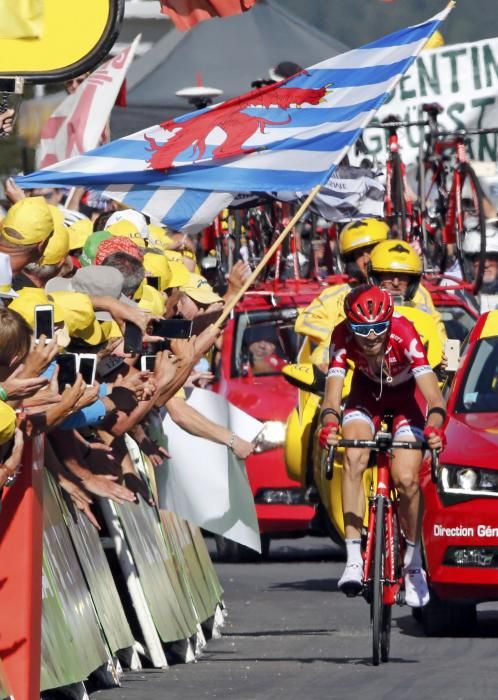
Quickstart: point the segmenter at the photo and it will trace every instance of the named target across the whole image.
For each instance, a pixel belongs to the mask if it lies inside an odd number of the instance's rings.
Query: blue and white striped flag
[[[98,190],[130,207],[145,211],[175,229],[170,212],[186,207],[176,221],[192,221],[195,217],[194,207],[214,211],[212,218],[226,205],[232,192],[308,191],[316,185],[326,183],[339,163],[431,36],[453,7],[451,2],[447,8],[424,23],[401,30],[364,46],[319,63],[282,82],[261,88],[205,110],[194,112],[115,141],[80,156],[75,157],[16,180],[23,187],[62,186],[79,185]],[[171,195],[170,188],[189,191]]]

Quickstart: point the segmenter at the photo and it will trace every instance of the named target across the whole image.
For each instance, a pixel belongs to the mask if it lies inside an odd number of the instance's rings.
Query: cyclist
[[[429,448],[438,450],[443,447],[444,435],[445,405],[436,376],[429,365],[420,337],[411,323],[393,310],[391,295],[377,286],[361,285],[350,292],[345,299],[345,319],[333,331],[330,348],[330,362],[325,394],[321,412],[320,445],[324,448],[337,443],[340,422],[344,439],[372,439],[386,410],[394,412],[393,429],[395,439],[410,441],[426,438]],[[421,607],[429,601],[429,595],[420,550],[420,509],[419,472],[422,461],[422,451],[393,450],[392,476],[398,492],[400,521],[406,540],[404,566],[406,603],[413,607]],[[370,450],[347,448],[345,454],[342,489],[347,555],[347,564],[337,587],[348,595],[358,594],[362,587],[363,566],[360,537],[365,507],[365,497],[362,485],[362,475],[368,465]],[[354,362],[355,367],[350,394],[346,401],[344,412],[341,417],[341,398],[348,361]]]
[[[378,243],[387,239],[389,228],[385,222],[372,218],[366,218],[361,220],[351,222],[342,229],[339,238],[339,254],[345,270],[351,279],[348,283],[337,284],[327,288],[300,313],[295,324],[295,331],[310,338],[312,342],[318,344],[311,358],[314,363],[326,369],[328,361],[328,351],[331,331],[344,317],[344,299],[354,284],[360,284],[367,281],[367,268],[371,252]]]
[[[402,298],[402,303],[419,309],[431,315],[434,320],[439,338],[443,346],[447,337],[444,324],[439,313],[436,309],[429,291],[421,284],[422,270],[422,259],[410,244],[401,240],[387,240],[378,244],[371,253],[368,269],[368,281],[389,291],[394,297],[398,296]]]

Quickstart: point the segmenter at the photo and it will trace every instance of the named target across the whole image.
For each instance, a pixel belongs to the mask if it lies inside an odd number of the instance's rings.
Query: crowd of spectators
[[[149,426],[166,413],[187,432],[225,445],[243,460],[253,451],[253,445],[190,406],[187,400],[189,387],[207,387],[214,379],[223,334],[212,322],[251,272],[247,263],[239,262],[232,269],[221,297],[200,273],[196,258],[194,241],[187,236],[167,230],[137,211],[106,206],[99,209],[82,205],[81,193],[47,189],[22,192],[11,179],[5,183],[6,198],[0,211],[0,490],[14,482],[21,466],[24,442],[36,434],[45,433],[45,464],[75,507],[82,511],[97,528],[99,524],[91,505],[95,497],[106,497],[121,503],[151,496],[128,453],[124,435],[131,436],[154,465],[160,465],[169,454],[151,436]],[[164,318],[192,321],[192,336],[174,339],[159,331]]]

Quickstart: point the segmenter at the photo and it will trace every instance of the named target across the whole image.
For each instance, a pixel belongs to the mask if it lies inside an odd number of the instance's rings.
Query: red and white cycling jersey
[[[413,378],[432,371],[421,340],[412,323],[406,318],[395,312],[393,315],[386,347],[384,351],[383,370],[383,381],[393,386],[399,385],[408,381]],[[345,376],[348,366],[348,360],[354,363],[355,369],[361,372],[372,381],[380,383],[380,368],[373,368],[357,343],[353,334],[345,320],[337,325],[332,334],[330,349],[330,359],[328,376]]]

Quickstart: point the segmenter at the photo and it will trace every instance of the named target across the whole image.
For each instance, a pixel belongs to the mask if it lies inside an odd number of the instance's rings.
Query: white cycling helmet
[[[470,256],[479,254],[481,249],[481,235],[479,231],[469,231],[465,236],[463,244],[463,254]],[[486,254],[494,254],[498,255],[498,229],[492,224],[488,224],[485,229],[486,237]]]

